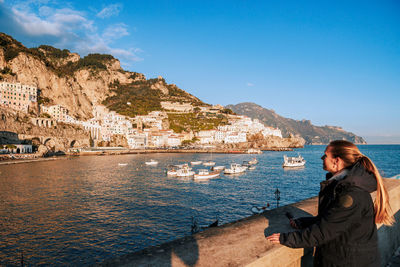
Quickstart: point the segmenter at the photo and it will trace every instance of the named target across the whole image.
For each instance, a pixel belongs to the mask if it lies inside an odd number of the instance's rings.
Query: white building
[[[12,109],[19,110],[25,112],[29,112],[29,106],[37,103],[37,86],[24,85],[19,83],[0,82],[0,105],[12,108]]]
[[[145,134],[143,133],[136,132],[136,133],[129,134],[125,137],[127,137],[128,144],[130,149],[132,149],[145,148],[147,145],[147,138]]]
[[[67,117],[68,115],[68,109],[62,106],[57,104],[57,105],[48,106],[40,105],[41,114],[42,113],[46,113],[50,115],[50,116],[58,121],[68,122],[67,121],[72,117]]]
[[[231,132],[227,134],[224,140],[224,143],[235,143],[246,142],[247,140],[247,134],[244,132]]]

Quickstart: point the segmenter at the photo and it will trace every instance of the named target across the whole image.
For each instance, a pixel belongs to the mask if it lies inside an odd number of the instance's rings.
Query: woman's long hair
[[[367,171],[371,173],[375,176],[377,183],[377,190],[376,199],[374,203],[375,223],[382,223],[386,225],[392,225],[394,221],[389,201],[389,196],[385,187],[383,183],[383,180],[378,170],[373,162],[367,157],[360,152],[357,146],[352,143],[348,141],[342,140],[337,140],[329,143],[328,147],[329,147],[333,157],[338,157],[342,159],[347,167],[353,165],[358,161],[365,167]]]

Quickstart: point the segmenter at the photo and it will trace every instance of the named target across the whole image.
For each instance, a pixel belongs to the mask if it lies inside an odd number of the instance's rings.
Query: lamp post
[[[279,207],[280,193],[279,189],[277,188],[274,193],[276,201],[277,201],[277,207]]]

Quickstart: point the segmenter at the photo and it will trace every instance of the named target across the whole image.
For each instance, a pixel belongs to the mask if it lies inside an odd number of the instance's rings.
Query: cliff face
[[[87,119],[92,117],[92,106],[96,103],[101,103],[110,92],[108,85],[116,80],[122,83],[132,82],[132,73],[123,71],[118,60],[112,58],[103,62],[105,68],[98,69],[94,69],[89,66],[70,71],[68,67],[77,62],[81,59],[78,54],[66,52],[61,56],[57,57],[53,56],[46,49],[40,48],[33,50],[29,50],[10,37],[4,34],[0,34],[0,67],[9,69],[11,74],[2,75],[3,80],[10,82],[19,82],[23,84],[35,85],[40,89],[42,98],[47,98],[69,109],[70,114],[78,118]],[[136,75],[136,79],[145,79],[144,75]]]
[[[78,54],[48,46],[40,46],[36,48],[27,48],[6,34],[0,33],[0,80],[37,86],[40,91],[40,98],[49,100],[49,104],[59,104],[67,108],[72,116],[84,120],[92,117],[92,108],[94,104],[100,104],[108,97],[115,95],[115,86],[129,86],[137,84],[145,84],[145,90],[160,92],[168,100],[169,95],[173,96],[174,92],[179,91],[188,101],[198,101],[198,99],[173,85],[166,84],[164,79],[152,79],[150,83],[143,74],[123,70],[118,60],[109,55],[92,54],[82,58]]]
[[[340,140],[342,139],[350,141],[357,144],[367,144],[363,138],[352,133],[344,130],[340,127],[332,126],[313,126],[309,120],[304,120],[300,121],[282,117],[277,114],[272,110],[269,110],[254,103],[241,103],[236,105],[228,105],[227,108],[229,108],[236,113],[244,115],[254,119],[258,119],[266,125],[281,129],[283,136],[290,136],[290,134],[298,135],[305,139],[306,144],[327,144],[333,140]]]

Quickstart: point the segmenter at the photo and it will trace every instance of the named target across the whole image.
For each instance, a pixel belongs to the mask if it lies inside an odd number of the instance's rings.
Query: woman
[[[322,157],[324,170],[328,171],[327,179],[321,183],[321,189],[319,195],[318,215],[314,217],[305,217],[290,221],[291,226],[301,231],[285,233],[276,233],[266,238],[272,242],[294,248],[316,247],[314,258],[314,266],[380,266],[380,258],[377,245],[377,223],[382,223],[386,225],[392,225],[394,221],[389,204],[389,197],[377,168],[369,158],[363,155],[353,143],[341,140],[337,140],[330,143],[325,150],[325,154]],[[376,191],[376,199],[374,204],[370,193]]]

